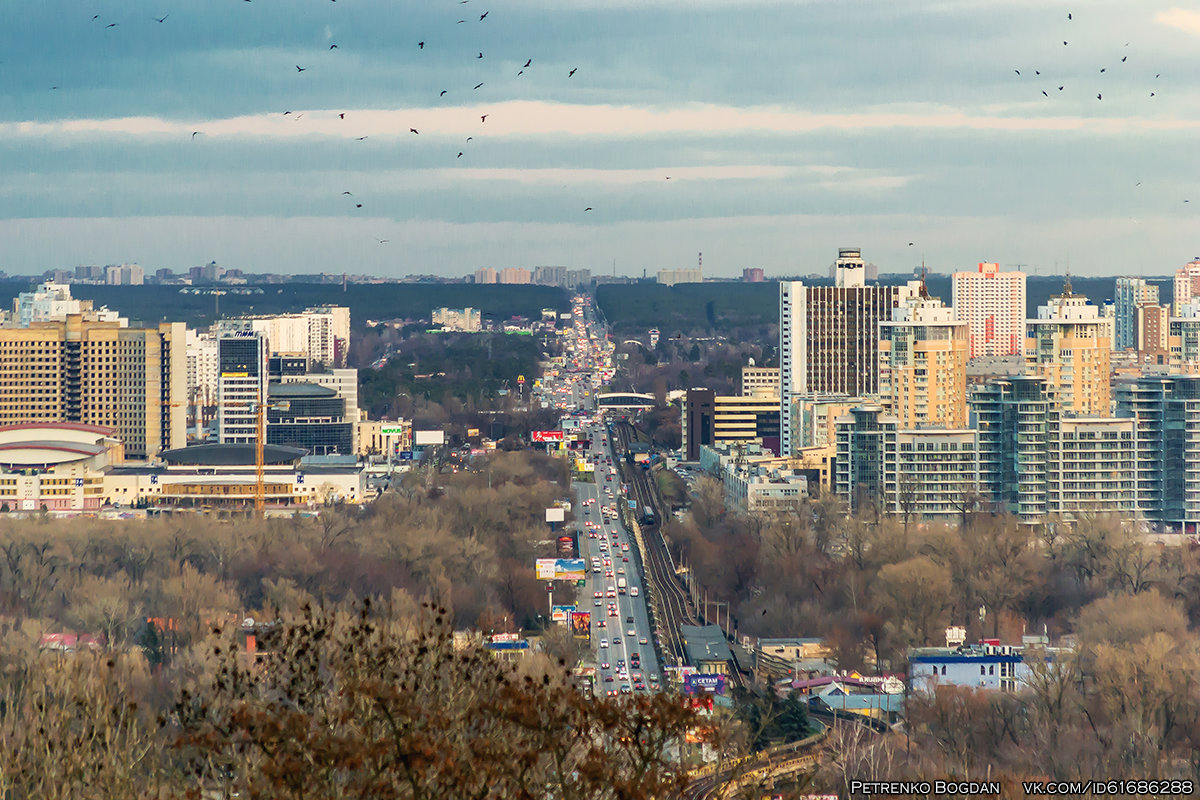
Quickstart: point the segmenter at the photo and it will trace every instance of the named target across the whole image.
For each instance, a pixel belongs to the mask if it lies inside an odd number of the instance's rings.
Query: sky
[[[181,270],[211,261],[252,272],[464,275],[483,267],[558,265],[626,275],[702,265],[707,276],[728,277],[755,266],[774,276],[823,273],[841,247],[857,247],[884,272],[971,270],[980,260],[1020,266],[1031,274],[1163,275],[1200,253],[1200,9],[1181,0],[1099,0],[1063,4],[1039,0],[347,0],[40,0],[6,4],[0,38],[0,268],[14,275],[111,262]]]

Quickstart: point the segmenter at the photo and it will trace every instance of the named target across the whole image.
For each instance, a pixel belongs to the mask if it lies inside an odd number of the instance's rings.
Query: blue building
[[[940,685],[952,685],[988,690],[1015,691],[1019,685],[1026,682],[1030,674],[1022,648],[1002,645],[980,644],[948,648],[917,648],[909,651],[910,681],[913,691],[931,691]]]

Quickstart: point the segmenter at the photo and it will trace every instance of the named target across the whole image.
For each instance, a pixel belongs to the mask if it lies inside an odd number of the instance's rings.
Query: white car
[[[600,639],[598,647],[603,648],[607,648],[608,646],[608,640],[606,639]]]

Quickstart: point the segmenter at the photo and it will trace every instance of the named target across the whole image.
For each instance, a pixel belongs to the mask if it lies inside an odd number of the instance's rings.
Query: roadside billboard
[[[591,616],[590,612],[580,612],[576,611],[571,613],[571,630],[574,637],[583,640],[590,640],[591,633]]]
[[[548,523],[561,522],[565,521],[565,510],[560,507],[553,507],[545,509],[545,521]]]
[[[559,430],[546,430],[536,431],[531,431],[531,441],[535,443],[562,442],[564,438],[563,432]]]
[[[445,436],[444,431],[438,430],[430,431],[414,431],[414,446],[440,446],[444,444],[445,440]]]
[[[407,430],[407,426],[400,424],[385,424],[380,427],[381,436],[398,436],[406,434]]]
[[[535,565],[536,579],[550,581],[552,580],[577,581],[586,579],[585,559],[535,559]]]
[[[689,694],[708,693],[721,695],[725,693],[726,676],[722,674],[695,673],[684,677],[684,693]]]
[[[551,616],[552,622],[565,624],[571,622],[571,615],[575,612],[577,607],[574,605],[554,605],[551,609]]]

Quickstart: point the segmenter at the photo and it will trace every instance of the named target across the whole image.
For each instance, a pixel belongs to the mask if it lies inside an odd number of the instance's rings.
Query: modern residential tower
[[[1024,322],[1026,318],[1026,274],[1020,271],[1000,272],[998,263],[982,262],[975,272],[961,271],[953,274],[951,304],[957,319],[969,325],[969,357],[1018,355],[1022,353],[1024,341]]]

